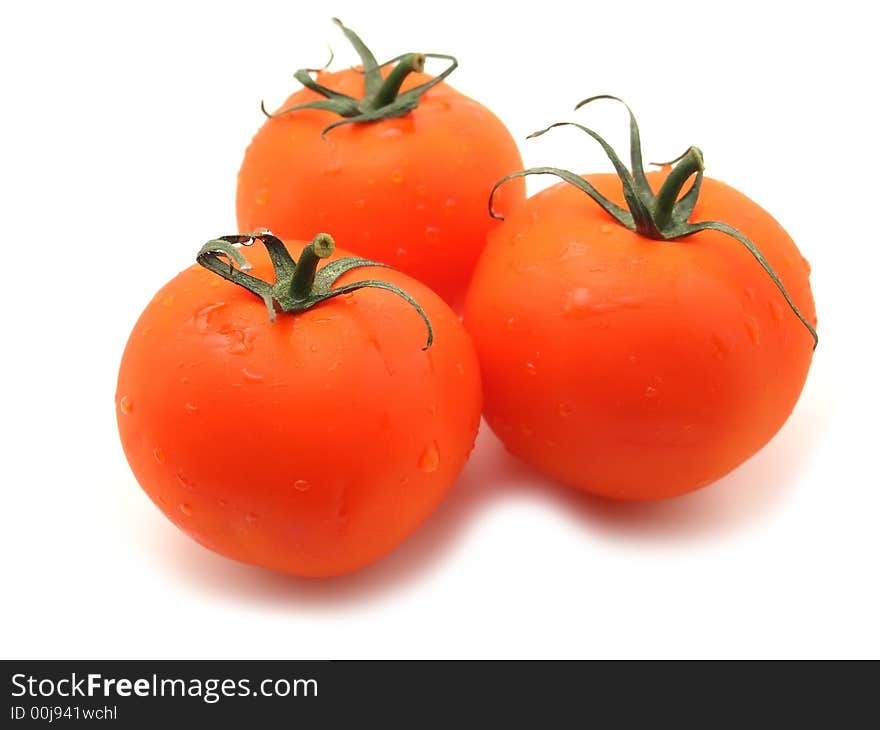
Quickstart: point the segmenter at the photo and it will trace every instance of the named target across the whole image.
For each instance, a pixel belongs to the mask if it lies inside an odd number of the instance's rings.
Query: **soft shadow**
[[[474,453],[452,491],[433,515],[399,548],[380,562],[356,573],[329,579],[301,579],[233,562],[199,546],[181,534],[170,540],[167,525],[154,524],[147,537],[153,551],[189,586],[223,597],[287,610],[292,606],[318,611],[343,610],[413,587],[443,566],[451,556],[463,532],[478,522],[479,515],[494,503],[525,497],[538,503],[554,503],[560,511],[581,521],[585,530],[602,533],[615,540],[660,541],[712,539],[767,518],[784,503],[785,497],[797,482],[811,449],[815,448],[828,427],[828,416],[815,404],[803,404],[778,435],[761,452],[712,486],[678,498],[658,502],[628,503],[595,498],[546,479],[530,467],[510,456],[484,423],[481,428]]]
[[[509,456],[485,424],[482,424],[474,452],[457,483],[440,506],[407,541],[387,557],[375,564],[353,574],[326,579],[305,579],[281,574],[228,560],[204,548],[176,530],[170,540],[168,526],[155,521],[147,536],[152,551],[189,586],[210,593],[251,603],[264,603],[286,609],[293,605],[326,611],[328,607],[345,608],[410,587],[428,576],[445,562],[461,533],[475,522],[479,514],[491,503],[501,498],[512,481],[523,483],[540,479],[529,468]]]
[[[672,541],[714,538],[744,528],[769,517],[784,505],[786,496],[795,486],[809,461],[809,453],[818,446],[829,425],[828,418],[816,404],[804,404],[767,446],[732,472],[710,486],[677,498],[653,502],[622,502],[594,497],[557,485],[550,489],[551,495],[562,508],[570,510],[584,523],[585,528],[617,538],[645,541]]]

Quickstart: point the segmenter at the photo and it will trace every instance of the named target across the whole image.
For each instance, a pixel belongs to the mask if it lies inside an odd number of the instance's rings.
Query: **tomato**
[[[432,512],[455,481],[472,448],[479,423],[481,399],[478,365],[470,342],[456,314],[428,288],[402,273],[363,262],[346,271],[338,256],[311,280],[317,259],[328,254],[333,242],[319,235],[302,256],[293,278],[307,290],[349,291],[342,296],[291,299],[295,311],[269,313],[266,304],[236,282],[260,291],[264,285],[220,261],[207,245],[198,259],[214,270],[192,265],[161,288],[138,319],[122,356],[116,396],[118,426],[124,450],[136,478],[149,497],[173,523],[204,546],[233,559],[301,576],[330,576],[359,569],[395,549]],[[256,277],[265,279],[272,269],[267,252],[255,246],[248,254]],[[275,310],[283,298],[279,290],[292,285],[287,268],[267,301]],[[280,241],[267,234],[262,237],[276,258],[282,258]],[[419,312],[429,321],[433,337],[428,350],[426,324]],[[365,279],[371,286],[353,291]],[[223,281],[215,272],[235,280]]]
[[[803,387],[812,358],[816,319],[807,263],[779,223],[748,197],[719,181],[702,177],[702,155],[693,147],[675,167],[643,175],[637,129],[633,118],[634,173],[630,174],[609,148],[619,174],[577,175],[550,167],[517,173],[550,172],[566,180],[532,197],[493,232],[476,270],[463,318],[475,342],[483,375],[486,420],[509,450],[553,478],[594,494],[625,500],[655,499],[681,494],[716,481],[766,444],[788,418]],[[689,195],[680,195],[686,180],[697,182]],[[621,207],[631,201],[636,214]],[[723,224],[692,223],[709,219]]]
[[[480,104],[451,88],[443,79],[457,64],[451,56],[438,56],[452,65],[436,79],[420,71],[426,59],[438,54],[408,54],[384,76],[372,54],[350,30],[344,30],[363,58],[364,67],[334,72],[319,71],[314,79],[303,69],[296,76],[308,86],[290,96],[275,115],[264,123],[247,149],[238,176],[236,205],[239,230],[252,231],[265,226],[283,238],[307,238],[317,230],[330,230],[341,246],[371,259],[388,263],[429,285],[454,307],[459,305],[488,231],[497,224],[485,214],[486,200],[496,179],[523,167],[517,145],[500,120]],[[502,192],[497,208],[507,212],[526,197],[523,180],[516,180]],[[319,90],[348,95],[348,100],[326,99]],[[288,108],[311,104],[320,107],[284,112]]]

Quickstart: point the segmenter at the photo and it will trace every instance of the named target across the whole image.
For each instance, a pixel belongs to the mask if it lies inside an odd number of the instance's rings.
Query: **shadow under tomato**
[[[188,584],[210,593],[285,608],[343,609],[389,595],[425,579],[448,559],[458,539],[488,507],[496,508],[506,500],[526,498],[545,505],[549,502],[562,512],[581,521],[584,530],[606,534],[610,539],[646,542],[713,539],[768,516],[783,503],[785,495],[796,483],[809,451],[817,445],[829,422],[816,404],[803,403],[782,430],[760,453],[712,486],[678,498],[658,502],[624,503],[593,497],[551,481],[508,454],[484,423],[474,453],[459,481],[444,502],[411,538],[385,559],[354,574],[323,580],[295,578],[230,561],[200,547],[181,534],[175,541],[154,531],[157,551]]]
[[[746,527],[770,515],[784,503],[786,494],[798,483],[799,476],[809,460],[810,451],[818,446],[829,424],[828,418],[817,403],[802,402],[785,426],[763,449],[732,472],[708,487],[676,498],[650,502],[623,502],[591,496],[555,483],[542,485],[548,492],[545,496],[554,500],[561,508],[573,512],[583,523],[585,529],[602,533],[613,539],[631,540],[647,542],[713,539]]]

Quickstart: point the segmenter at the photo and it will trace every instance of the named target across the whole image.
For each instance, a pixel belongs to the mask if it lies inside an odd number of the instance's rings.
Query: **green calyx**
[[[329,263],[318,270],[318,263],[332,254],[336,245],[330,234],[320,233],[302,250],[299,261],[295,261],[281,240],[268,231],[262,230],[254,233],[225,236],[207,242],[199,251],[196,260],[203,267],[259,296],[265,302],[271,322],[276,320],[276,307],[287,313],[303,312],[335,297],[369,287],[386,290],[402,298],[416,310],[426,325],[427,333],[426,350],[432,346],[433,333],[430,321],[421,306],[407,293],[391,283],[376,279],[364,280],[336,287],[332,287],[342,275],[355,268],[370,266],[388,267],[384,264],[357,257],[345,257]],[[271,284],[247,273],[252,267],[239,249],[234,244],[250,245],[259,240],[267,249],[275,274],[275,283]]]
[[[321,95],[324,99],[292,106],[271,115],[261,102],[262,111],[269,119],[306,109],[326,110],[338,115],[343,118],[327,126],[322,132],[322,136],[332,129],[347,124],[368,122],[403,116],[417,107],[423,94],[441,82],[457,68],[458,62],[453,56],[433,53],[409,53],[398,56],[382,64],[378,63],[375,56],[357,35],[334,17],[334,21],[352,45],[362,61],[364,80],[364,96],[360,99],[335,91],[320,84],[313,78],[314,69],[299,69],[293,76],[304,86]],[[401,93],[401,84],[410,73],[423,71],[425,63],[428,58],[446,60],[449,64],[443,72],[429,81]],[[392,70],[383,78],[382,69],[395,63]]]
[[[630,171],[610,145],[595,131],[574,122],[560,122],[531,134],[529,138],[539,137],[555,127],[571,126],[581,130],[598,142],[610,160],[622,184],[626,208],[621,207],[604,196],[583,177],[567,170],[550,167],[537,167],[516,172],[506,176],[495,184],[489,198],[489,212],[495,219],[503,219],[493,208],[494,196],[499,187],[512,178],[535,174],[552,174],[573,185],[585,193],[621,225],[648,238],[664,241],[677,240],[705,230],[716,230],[729,236],[741,243],[757,261],[779,290],[789,307],[812,336],[815,348],[818,343],[818,336],[815,329],[806,319],[792,300],[778,276],[757,246],[736,228],[719,221],[690,222],[700,192],[704,169],[702,152],[696,147],[690,147],[684,154],[668,163],[672,168],[659,191],[655,194],[648,181],[644,170],[639,129],[633,111],[620,99],[610,95],[598,95],[586,99],[577,104],[575,110],[600,99],[609,99],[622,103],[630,115]],[[682,194],[691,178],[691,186]]]

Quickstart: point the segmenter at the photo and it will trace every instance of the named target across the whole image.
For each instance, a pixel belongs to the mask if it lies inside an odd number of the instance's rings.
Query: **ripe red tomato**
[[[633,500],[667,497],[690,491],[718,479],[760,449],[780,429],[798,399],[811,362],[816,318],[808,277],[809,266],[783,228],[755,202],[721,182],[702,177],[702,155],[693,147],[672,170],[642,174],[640,152],[634,156],[631,175],[610,150],[619,174],[576,175],[547,167],[524,172],[550,172],[566,180],[531,198],[494,231],[475,272],[465,308],[465,324],[474,339],[483,375],[486,420],[510,451],[560,481],[598,495]],[[682,197],[682,186],[696,175],[696,190]],[[726,222],[706,229],[690,220]],[[634,147],[638,150],[638,129],[632,120]]]
[[[239,172],[236,203],[239,228],[247,232],[265,226],[283,238],[307,238],[317,230],[331,230],[341,246],[360,255],[390,264],[427,284],[453,306],[459,305],[488,231],[497,224],[485,214],[485,203],[496,179],[523,167],[516,143],[502,123],[488,109],[450,87],[444,80],[457,64],[451,56],[437,56],[452,63],[437,79],[420,72],[427,54],[406,54],[384,77],[373,55],[350,30],[343,28],[363,59],[363,67],[331,73],[320,71],[314,79],[303,69],[296,76],[308,87],[295,92],[259,130],[247,149]],[[516,180],[502,192],[496,207],[509,212],[526,197],[523,180]]]
[[[454,312],[428,288],[400,272],[371,266],[347,270],[337,255],[310,283],[308,272],[298,280],[302,287],[331,293],[369,279],[372,286],[320,301],[295,297],[286,303],[303,311],[277,313],[273,322],[260,298],[198,266],[189,267],[160,289],[136,323],[121,360],[116,397],[119,432],[128,461],[144,491],[172,522],[203,545],[230,558],[301,576],[328,576],[353,571],[380,558],[401,543],[433,511],[457,477],[472,449],[479,422],[481,397],[478,367],[471,343]],[[289,268],[278,277],[279,288],[268,289],[203,250],[200,261],[269,297],[274,309],[284,299],[283,288],[293,289]],[[297,272],[329,253],[328,240],[319,236],[300,260]],[[271,273],[270,257],[256,246],[248,254],[258,278]],[[433,331],[433,344],[425,350],[427,331],[412,302],[417,300]],[[264,235],[280,259],[280,241]]]

